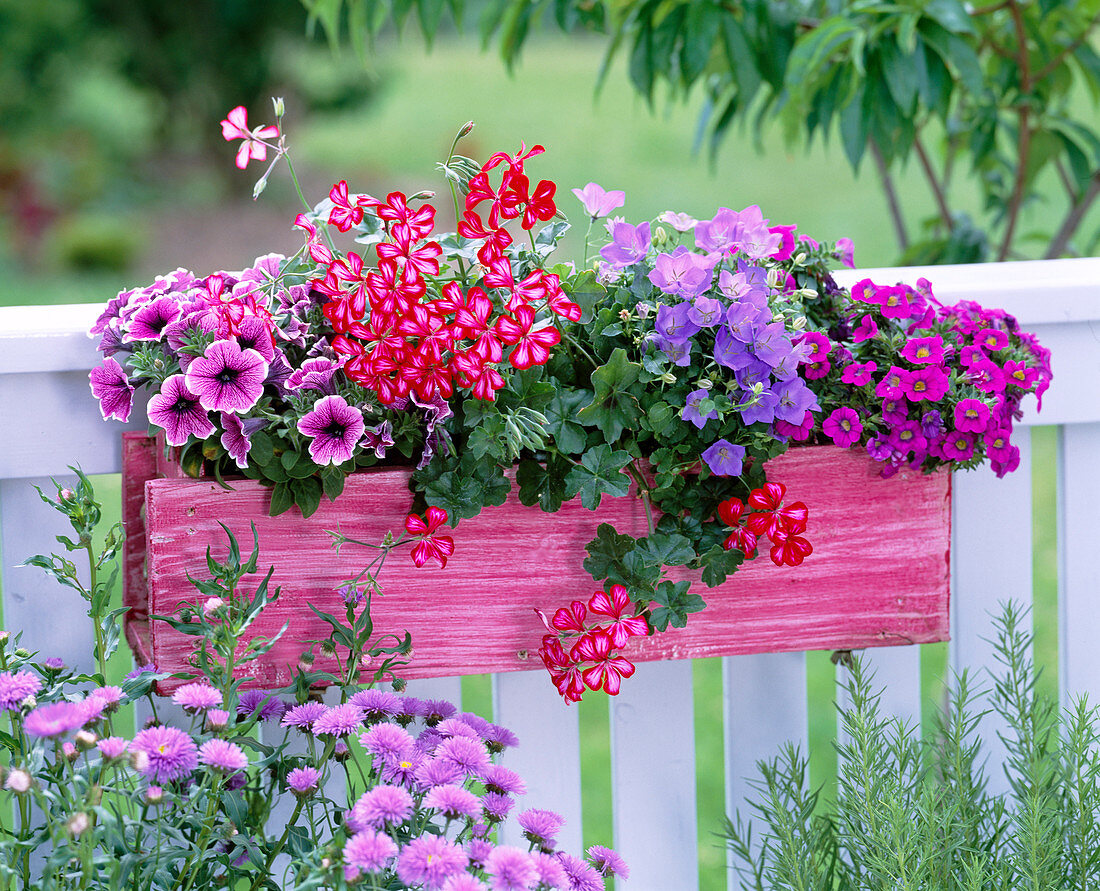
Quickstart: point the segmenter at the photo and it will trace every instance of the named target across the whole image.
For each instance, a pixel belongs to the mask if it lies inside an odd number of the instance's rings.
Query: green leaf
[[[323,491],[322,485],[319,479],[315,477],[308,477],[304,479],[293,479],[289,484],[295,502],[305,518],[311,516],[319,507]]]
[[[674,566],[687,564],[697,556],[690,540],[683,535],[675,534],[663,534],[657,533],[640,540],[635,547],[635,552],[639,554],[648,562],[656,566]]]
[[[565,478],[569,468],[569,463],[558,456],[551,456],[545,466],[534,460],[524,460],[519,463],[516,474],[516,481],[519,487],[518,495],[521,503],[527,506],[538,504],[544,512],[554,512],[559,510],[563,502],[567,499]]]
[[[923,5],[924,13],[948,30],[957,33],[974,34],[975,32],[970,15],[960,0],[927,0]]]
[[[273,459],[274,455],[273,444],[270,436],[262,431],[258,431],[251,436],[251,444],[248,456],[249,462],[262,466],[268,464]]]
[[[598,427],[610,443],[619,440],[624,428],[635,428],[642,415],[636,385],[642,370],[641,366],[628,360],[625,349],[616,348],[606,364],[596,369],[592,374],[592,380],[595,390],[592,402],[577,413],[578,420],[584,425]]]
[[[857,169],[867,146],[867,122],[863,113],[863,98],[864,88],[861,84],[857,89],[851,100],[840,112],[839,116],[840,132],[845,153],[848,160],[853,169]]]
[[[596,281],[595,273],[591,270],[585,270],[569,278],[562,280],[561,285],[562,289],[569,298],[580,306],[582,314],[579,323],[585,325],[591,321],[596,308],[606,297],[606,288]]]
[[[659,605],[651,611],[650,623],[657,631],[665,631],[670,624],[676,627],[685,627],[689,614],[705,609],[706,603],[699,595],[690,592],[690,583],[686,581],[675,582],[665,581],[658,585],[653,597],[653,602]]]
[[[747,105],[757,92],[762,82],[762,78],[758,68],[748,39],[741,23],[731,13],[721,17],[723,39],[731,70],[738,88],[738,97],[742,105]]]
[[[294,504],[294,499],[288,483],[278,483],[272,489],[270,509],[269,512],[271,516],[276,516],[289,510]]]
[[[976,96],[982,95],[986,89],[981,66],[976,53],[966,40],[947,30],[932,20],[926,19],[919,24],[919,31],[924,40],[948,66],[954,69],[967,90]]]
[[[607,523],[601,523],[597,529],[596,538],[589,542],[585,548],[588,555],[583,562],[584,568],[598,581],[608,578],[614,573],[621,574],[622,560],[634,547],[635,539],[628,535],[618,533],[613,526]]]
[[[703,73],[711,56],[712,49],[720,33],[722,14],[714,3],[697,1],[689,5],[683,32],[683,43],[680,53],[680,66],[684,84],[690,85]]]
[[[702,582],[709,587],[713,587],[723,584],[727,579],[743,562],[745,558],[743,553],[737,549],[725,550],[721,545],[717,545],[703,556],[703,569],[701,577]]]
[[[346,475],[344,471],[338,467],[334,466],[328,466],[323,469],[320,475],[324,493],[332,502],[343,493],[346,480]]]
[[[884,40],[880,47],[881,64],[885,82],[894,101],[900,108],[911,111],[919,89],[917,69],[911,56],[903,56],[897,46],[891,40]]]
[[[580,494],[582,504],[586,509],[595,510],[599,505],[603,494],[618,496],[627,495],[631,480],[622,470],[632,459],[631,455],[624,451],[613,451],[609,445],[601,444],[584,453],[579,464],[572,467],[565,480],[565,490],[569,497]]]
[[[585,430],[576,422],[577,413],[581,405],[593,397],[589,391],[573,389],[560,385],[555,388],[554,395],[544,412],[548,430],[559,450],[568,454],[578,454],[585,448],[587,437]]]

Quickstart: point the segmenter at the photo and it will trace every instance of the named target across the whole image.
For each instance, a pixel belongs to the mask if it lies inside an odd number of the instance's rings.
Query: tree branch
[[[1100,173],[1096,173],[1090,180],[1089,186],[1085,193],[1072,205],[1067,215],[1044,255],[1044,259],[1053,259],[1062,255],[1090,207],[1100,195]]]
[[[1035,76],[1035,81],[1042,81],[1057,69],[1065,59],[1083,45],[1088,39],[1091,32],[1100,22],[1100,13],[1097,13],[1089,22],[1080,35],[1065,47],[1044,66]]]
[[[936,175],[935,171],[919,137],[917,135],[914,139],[914,144],[920,163],[932,190],[941,218],[949,233],[953,225],[953,217],[947,203],[944,190]]]
[[[878,171],[887,202],[899,246],[903,252],[908,249],[909,240],[904,218],[893,182],[881,151],[873,139],[869,139],[869,146]]]
[[[1005,234],[997,258],[999,262],[1005,260],[1009,254],[1024,194],[1031,141],[1030,104],[1033,81],[1031,73],[1026,30],[1018,0],[1010,0],[1009,7],[1011,11],[1018,42],[1016,60],[1020,70],[1020,95],[1017,108],[1018,124],[1016,171],[1013,188],[1008,208]]]

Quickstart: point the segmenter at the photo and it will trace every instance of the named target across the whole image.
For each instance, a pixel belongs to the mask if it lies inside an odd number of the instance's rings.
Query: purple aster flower
[[[494,849],[487,859],[485,865],[485,871],[491,877],[490,884],[491,891],[526,891],[537,881],[538,873],[529,853],[515,847],[501,845]]]
[[[166,328],[180,316],[180,304],[174,296],[162,296],[143,305],[130,317],[126,333],[123,339],[127,341],[136,341],[140,340],[157,341],[161,339]]]
[[[198,761],[215,771],[226,775],[244,770],[248,765],[248,758],[239,746],[226,740],[216,738],[207,741],[198,750]]]
[[[605,883],[597,870],[585,861],[569,854],[562,852],[558,854],[559,861],[567,877],[569,891],[604,891]]]
[[[745,450],[743,446],[733,444],[723,438],[716,442],[700,455],[715,476],[738,476],[742,473],[743,460],[745,456]]]
[[[491,822],[502,822],[514,808],[516,803],[512,797],[501,793],[487,792],[482,799],[482,806],[487,819]]]
[[[287,708],[286,704],[276,697],[273,692],[253,689],[242,692],[239,699],[237,708],[238,716],[246,718],[252,715],[258,711],[260,720],[264,721],[277,720],[282,717]]]
[[[621,856],[611,849],[600,845],[593,845],[586,850],[587,855],[597,870],[604,876],[610,875],[627,879],[629,875],[629,869]]]
[[[360,735],[359,741],[363,748],[372,754],[388,758],[402,759],[411,754],[414,748],[414,740],[407,730],[395,724],[389,723],[381,723],[375,725]]]
[[[41,738],[52,738],[82,727],[86,722],[86,713],[82,703],[68,702],[57,702],[36,707],[27,714],[23,721],[23,729],[29,735]]]
[[[215,431],[207,412],[200,404],[197,396],[188,389],[183,374],[175,374],[165,380],[159,393],[153,395],[148,402],[147,412],[150,422],[164,429],[167,443],[173,446],[183,446],[192,435],[201,440],[205,439]]]
[[[824,421],[822,427],[824,433],[830,437],[837,446],[847,448],[858,442],[864,427],[854,409],[845,406],[834,410]]]
[[[289,708],[283,716],[281,722],[282,727],[294,727],[304,732],[311,730],[315,721],[327,711],[327,707],[321,702],[311,701]]]
[[[460,718],[451,717],[440,721],[436,728],[439,733],[445,737],[451,737],[460,736],[480,740],[481,736],[476,730]]]
[[[219,419],[224,431],[220,438],[220,442],[234,461],[238,468],[244,469],[248,463],[247,457],[251,447],[251,435],[266,426],[269,422],[262,418],[241,418],[236,414],[222,412]]]
[[[205,726],[208,731],[216,732],[223,730],[228,726],[229,720],[229,711],[216,708],[207,710],[205,714],[206,719]]]
[[[346,843],[343,852],[344,861],[346,865],[363,872],[380,872],[386,869],[398,851],[398,846],[388,835],[368,828],[356,833]]]
[[[518,773],[502,765],[492,764],[484,771],[481,779],[487,791],[516,795],[522,795],[526,793],[526,785]]]
[[[42,663],[45,668],[51,671],[56,672],[61,671],[65,666],[64,660],[59,657],[47,657]]]
[[[251,409],[260,399],[269,364],[257,350],[244,349],[233,339],[215,341],[207,348],[203,356],[195,358],[188,367],[186,373],[186,386],[196,394],[203,408],[230,413],[240,413]]]
[[[320,465],[338,465],[351,459],[356,445],[363,435],[365,428],[362,412],[349,406],[343,396],[324,396],[315,402],[313,409],[298,421],[297,430],[310,438],[309,453],[314,462]]]
[[[423,714],[423,710],[424,704],[422,700],[416,697],[404,695],[399,697],[398,710],[395,717],[399,723],[406,725],[416,718]]]
[[[388,824],[397,825],[402,823],[412,814],[414,803],[411,794],[401,787],[385,784],[380,784],[361,795],[349,813],[347,819],[348,824],[355,832],[368,827],[382,829]]]
[[[463,712],[458,715],[458,718],[466,723],[476,731],[479,736],[483,738],[488,728],[491,726],[489,721],[474,713],[470,712]]]
[[[448,785],[464,782],[466,775],[462,768],[453,761],[436,757],[422,759],[416,766],[414,770],[414,777],[418,785],[422,788],[430,788],[440,785]]]
[[[524,831],[525,837],[538,846],[548,851],[554,848],[557,836],[565,824],[565,818],[558,813],[545,809],[531,808],[520,813],[516,820]]]
[[[408,886],[422,885],[428,891],[440,891],[447,878],[465,870],[468,863],[468,856],[461,847],[441,836],[425,835],[414,839],[404,846],[398,857],[396,871],[398,878]]]
[[[291,791],[298,797],[307,797],[318,789],[321,773],[317,768],[309,766],[292,769],[287,775],[287,784]]]
[[[564,889],[568,887],[569,880],[561,864],[557,855],[535,850],[531,855],[537,874],[540,885],[554,889]]]
[[[488,749],[493,753],[503,752],[507,748],[513,748],[519,746],[519,739],[515,733],[508,728],[495,724],[491,724],[482,735]]]
[[[600,249],[600,257],[617,269],[622,269],[635,263],[644,258],[651,244],[651,231],[649,222],[643,222],[636,227],[624,221],[615,221],[610,227],[611,243]]]
[[[331,735],[341,737],[346,736],[359,728],[363,720],[363,713],[360,708],[349,703],[327,708],[325,713],[315,720],[312,727],[313,735]]]
[[[709,396],[709,391],[704,389],[697,389],[688,394],[684,408],[681,414],[681,419],[690,422],[699,429],[703,428],[708,420],[719,418],[717,410],[713,409],[705,416],[700,413],[699,403]]]
[[[110,761],[119,760],[126,752],[130,742],[124,738],[111,736],[97,741],[96,745],[102,756],[105,760]]]
[[[42,681],[36,674],[27,671],[9,672],[11,671],[0,672],[0,709],[11,711],[19,709],[22,703],[27,697],[37,693],[42,688]]]
[[[423,705],[423,716],[428,726],[435,726],[443,720],[456,714],[457,710],[456,706],[452,703],[446,700],[426,700]]]
[[[494,844],[480,835],[490,830],[486,823],[475,824],[474,836],[467,844],[466,850],[470,860],[470,864],[478,868],[482,867],[494,848]]]
[[[437,810],[448,819],[477,818],[481,813],[481,801],[476,795],[459,785],[453,784],[445,784],[432,787],[425,796],[422,802],[423,807]]]
[[[89,381],[92,394],[100,401],[101,414],[105,421],[112,418],[125,422],[129,419],[132,407],[134,388],[130,383],[127,375],[121,365],[113,357],[106,357],[100,365],[92,369],[89,375]]]
[[[473,875],[467,872],[462,872],[451,875],[446,879],[441,887],[441,891],[487,891],[487,886],[481,881]]]
[[[208,682],[202,681],[184,685],[178,688],[172,695],[172,701],[187,711],[193,713],[219,707],[222,703],[222,694]]]
[[[379,775],[383,782],[400,785],[418,792],[435,784],[429,783],[421,783],[417,778],[418,773],[426,759],[422,752],[414,750],[401,760],[383,757]],[[461,779],[461,773],[456,771],[456,778]]]
[[[479,776],[491,763],[485,747],[480,741],[459,737],[454,737],[443,741],[436,750],[436,757],[442,760],[452,762],[461,769],[469,776]]]
[[[133,670],[125,675],[125,680],[131,680],[136,679],[147,673],[151,673],[155,674],[157,671],[155,664],[150,663],[133,668]]]
[[[572,192],[581,202],[585,210],[593,220],[608,216],[611,212],[625,205],[625,192],[619,190],[607,191],[594,182],[590,182],[582,189],[573,188]]]
[[[131,751],[145,754],[146,759],[139,771],[146,779],[157,784],[184,778],[189,775],[198,765],[197,747],[191,737],[183,731],[174,727],[159,725],[137,732],[131,744]]]
[[[400,701],[396,693],[372,688],[355,692],[348,701],[364,710],[366,721],[373,722],[397,715]]]

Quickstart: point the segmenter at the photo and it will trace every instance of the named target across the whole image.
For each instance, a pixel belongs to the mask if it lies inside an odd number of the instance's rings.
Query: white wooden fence
[[[985,470],[955,476],[951,667],[982,666],[989,661],[989,615],[1007,597],[1029,604],[1032,596],[1030,424],[1058,425],[1059,679],[1064,688],[1100,700],[1100,610],[1094,605],[1100,586],[1100,515],[1100,258],[922,269],[865,270],[845,277],[849,283],[866,274],[883,283],[929,277],[940,300],[968,299],[1008,309],[1053,352],[1054,382],[1037,417],[1032,400],[1016,439],[1022,451],[1020,469],[1001,481]],[[28,554],[51,551],[64,519],[41,503],[32,486],[66,477],[71,463],[94,475],[120,471],[119,424],[103,422],[88,387],[87,371],[97,360],[93,342],[85,336],[98,306],[0,307],[0,580],[5,628],[23,633],[26,646],[86,667],[93,639],[82,601],[35,570],[15,568]],[[697,840],[719,828],[696,825],[696,781],[690,662],[644,663],[610,705],[614,843],[633,868],[625,887],[639,891],[688,891],[698,887]],[[724,735],[726,799],[730,811],[743,799],[757,760],[774,756],[781,741],[807,739],[806,659],[801,653],[730,657],[724,661]],[[564,707],[542,672],[502,674],[493,678],[494,719],[517,732],[522,743],[507,760],[528,781],[530,805],[557,808],[570,819],[563,842],[573,852],[581,848],[581,778],[577,710]],[[919,721],[921,703],[918,647],[896,647],[872,652],[878,680],[887,685],[886,707],[896,714]],[[416,682],[420,694],[460,699],[459,679]]]

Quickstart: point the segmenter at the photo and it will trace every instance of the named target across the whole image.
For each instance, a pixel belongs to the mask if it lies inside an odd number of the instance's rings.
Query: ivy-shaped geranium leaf
[[[665,581],[658,585],[653,596],[653,603],[658,605],[651,610],[650,623],[657,631],[665,631],[670,624],[675,627],[685,627],[688,615],[706,608],[706,603],[699,595],[690,593],[690,582],[686,581],[675,582]]]
[[[674,566],[687,564],[697,556],[690,540],[684,535],[656,533],[638,541],[635,549],[645,560],[656,566]]]
[[[634,590],[640,598],[645,599],[644,591],[651,591],[660,579],[662,570],[661,565],[652,561],[637,545],[623,558],[621,577],[610,579],[614,583],[620,583]]]
[[[723,584],[727,579],[729,575],[733,574],[744,561],[745,557],[743,553],[736,549],[725,550],[720,544],[713,547],[700,557],[703,567],[701,578],[702,582],[709,587],[713,587]]]
[[[597,536],[585,546],[589,556],[584,559],[583,566],[595,580],[601,581],[610,577],[614,573],[622,576],[622,560],[634,547],[635,539],[628,535],[618,533],[613,526],[607,523],[601,523],[597,529]]]
[[[498,461],[506,461],[506,452],[504,436],[506,424],[504,418],[498,414],[485,416],[475,429],[471,431],[468,438],[467,447],[474,456],[480,459],[487,455]]]
[[[585,425],[598,427],[608,442],[616,442],[620,437],[624,428],[636,428],[642,414],[637,392],[637,383],[641,370],[641,366],[628,360],[625,348],[615,348],[606,364],[596,369],[592,374],[592,382],[595,390],[593,401],[578,412],[578,420]]]
[[[529,506],[538,504],[543,511],[556,512],[567,498],[565,479],[569,466],[568,462],[557,456],[551,456],[545,465],[532,460],[523,460],[519,464],[516,475],[516,481],[519,487],[519,498],[522,504]]]
[[[663,399],[650,405],[647,411],[644,424],[650,430],[659,438],[663,439],[670,429],[680,425],[679,411]]]
[[[511,485],[498,464],[488,461],[479,461],[468,455],[469,459],[461,462],[457,470],[447,471],[425,487],[424,493],[428,504],[443,508],[454,520],[476,517],[484,507],[502,504],[506,500]]]
[[[596,279],[595,273],[591,270],[585,270],[561,282],[562,289],[569,298],[581,308],[580,324],[586,325],[591,321],[595,308],[606,298],[606,289]]]
[[[580,493],[582,505],[590,511],[598,508],[603,494],[618,496],[627,495],[631,479],[621,471],[633,459],[629,453],[621,450],[613,451],[609,445],[602,444],[584,453],[579,464],[573,466],[565,480],[566,492],[570,498]]]
[[[586,431],[575,421],[580,405],[592,399],[592,392],[564,387],[557,387],[553,397],[544,410],[544,414],[547,420],[547,427],[559,450],[568,454],[577,454],[583,451],[586,444]]]

